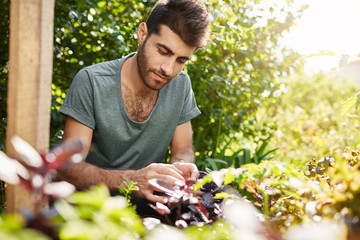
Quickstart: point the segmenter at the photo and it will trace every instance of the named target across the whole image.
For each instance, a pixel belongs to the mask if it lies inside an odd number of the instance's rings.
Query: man
[[[160,190],[149,184],[148,180],[155,178],[173,185],[197,180],[199,174],[195,164],[195,158],[192,143],[192,129],[190,120],[200,114],[195,101],[188,75],[182,71],[184,65],[197,48],[204,47],[209,21],[208,13],[202,2],[193,0],[161,0],[154,7],[147,21],[139,26],[138,33],[139,48],[137,54],[131,54],[121,59],[98,64],[82,69],[75,77],[60,112],[67,116],[64,131],[63,142],[82,137],[85,141],[86,161],[59,172],[59,176],[81,189],[103,182],[112,190],[117,190],[119,186],[124,186],[124,181],[135,181],[140,189],[135,194],[150,201],[165,203],[168,199],[153,193]],[[161,164],[170,145],[171,154],[170,164]]]

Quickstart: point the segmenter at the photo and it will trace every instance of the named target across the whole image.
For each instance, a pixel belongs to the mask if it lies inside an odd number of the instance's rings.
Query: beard
[[[161,70],[157,70],[155,69],[150,67],[148,54],[146,52],[146,47],[147,37],[144,42],[139,48],[137,54],[137,60],[138,72],[143,82],[149,89],[157,91],[164,87],[164,86],[172,80],[170,76],[166,75],[164,71],[160,69]],[[165,82],[152,78],[153,73],[154,73],[161,76],[166,78]]]

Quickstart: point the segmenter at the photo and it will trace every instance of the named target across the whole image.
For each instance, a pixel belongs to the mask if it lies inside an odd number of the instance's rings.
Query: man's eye
[[[158,49],[159,53],[163,55],[167,55],[167,52],[165,51],[160,50],[162,49]]]

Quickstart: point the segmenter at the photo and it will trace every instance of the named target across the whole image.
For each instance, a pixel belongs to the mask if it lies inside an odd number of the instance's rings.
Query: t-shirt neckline
[[[116,84],[117,88],[117,93],[120,107],[121,111],[126,117],[126,118],[131,124],[139,126],[146,125],[150,120],[152,116],[156,110],[161,98],[162,98],[162,89],[159,90],[158,98],[157,99],[155,105],[152,110],[148,117],[145,121],[141,122],[135,121],[129,117],[128,113],[127,113],[123,99],[122,93],[121,82],[121,70],[123,65],[126,60],[127,59],[135,55],[137,53],[132,53],[120,59],[118,63],[119,64],[118,69],[119,69],[118,74],[118,80]]]

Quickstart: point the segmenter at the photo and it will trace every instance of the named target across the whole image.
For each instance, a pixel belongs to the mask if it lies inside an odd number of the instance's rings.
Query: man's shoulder
[[[169,83],[172,83],[174,85],[184,85],[184,84],[186,85],[191,84],[191,80],[189,76],[186,71],[181,71],[175,78],[174,80]]]
[[[121,59],[115,59],[117,60],[113,60],[99,63],[89,66],[85,67],[83,70],[90,72],[92,76],[109,76],[118,75],[120,70],[119,68]]]
[[[184,78],[190,80],[190,78],[188,74],[188,73],[183,70],[178,74],[177,78],[182,78],[183,79]]]
[[[191,81],[189,76],[185,71],[181,71],[175,78],[166,85],[165,86],[163,89],[164,92],[169,92],[176,93],[185,92],[189,91],[192,87],[191,86]]]
[[[176,81],[172,81],[174,85],[180,86],[179,85],[183,88],[185,87],[186,88],[190,86],[191,86],[191,80],[187,72],[183,71],[182,70],[174,80]]]

